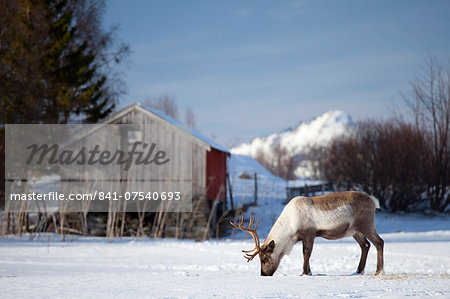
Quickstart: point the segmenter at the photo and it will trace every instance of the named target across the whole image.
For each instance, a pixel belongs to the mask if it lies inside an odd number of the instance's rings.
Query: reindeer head
[[[243,226],[244,219],[244,215],[242,214],[238,225],[230,221],[231,227],[237,229],[250,233],[253,238],[255,242],[255,247],[250,250],[242,250],[245,254],[244,256],[249,263],[258,254],[260,259],[261,265],[261,276],[272,276],[278,267],[280,262],[280,259],[274,256],[274,252],[275,244],[274,240],[269,241],[267,239],[261,247],[258,235],[256,231],[259,222],[259,218],[255,226],[252,230],[252,226],[254,222],[254,217],[250,214],[250,218],[248,227]]]

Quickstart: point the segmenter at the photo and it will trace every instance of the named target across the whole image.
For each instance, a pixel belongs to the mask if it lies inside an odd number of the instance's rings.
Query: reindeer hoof
[[[383,270],[377,271],[375,274],[375,276],[379,276],[377,275],[384,276],[385,275],[384,268]]]
[[[308,276],[312,276],[312,272],[310,271],[307,272],[303,271],[304,272],[300,275],[302,276],[307,275]]]

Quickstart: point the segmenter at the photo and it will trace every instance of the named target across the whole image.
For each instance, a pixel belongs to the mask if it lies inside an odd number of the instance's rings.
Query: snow
[[[228,239],[199,242],[169,239],[136,239],[128,238],[107,240],[102,238],[67,237],[65,242],[59,241],[59,236],[51,234],[36,235],[32,241],[29,235],[21,237],[6,236],[0,239],[0,286],[3,298],[40,297],[66,297],[70,298],[87,297],[182,297],[209,298],[214,296],[231,298],[258,297],[282,298],[291,297],[314,298],[349,297],[433,297],[450,298],[450,216],[431,217],[388,215],[382,215],[377,220],[377,225],[396,222],[410,230],[422,231],[422,223],[426,228],[432,223],[445,230],[421,232],[388,232],[380,234],[385,240],[385,276],[373,276],[376,265],[376,250],[371,246],[365,275],[352,275],[358,264],[360,252],[359,246],[350,238],[337,241],[316,240],[311,259],[312,276],[300,276],[302,256],[301,244],[297,244],[290,255],[283,259],[279,268],[273,277],[260,277],[258,260],[246,263],[240,250],[253,248],[253,241]]]
[[[60,176],[55,174],[45,175],[41,177],[36,178],[32,178],[29,188],[29,192],[34,192],[38,193],[43,194],[50,192],[58,192],[60,189]],[[38,211],[38,204],[41,205],[40,209],[43,209],[45,203],[45,211],[49,213],[56,212],[58,211],[58,201],[49,201],[40,203],[38,200],[30,205],[29,211]]]
[[[307,185],[308,186],[324,184],[327,182],[325,181],[318,180],[314,180],[301,178],[296,180],[291,180],[287,181],[287,186],[290,187],[303,187]]]
[[[266,137],[257,137],[249,143],[245,143],[237,146],[231,149],[231,153],[251,156],[255,157],[261,152],[265,153],[267,157],[271,157],[273,149],[279,144],[289,152],[292,156],[301,155],[307,152],[311,146],[323,146],[329,143],[335,137],[347,132],[349,126],[353,124],[351,117],[342,111],[336,110],[327,112],[311,121],[301,123],[295,128],[272,134]],[[310,167],[308,163],[304,163],[299,166],[295,172],[296,176],[304,176],[310,174]]]
[[[224,239],[199,242],[188,240],[135,238],[109,239],[92,237],[66,236],[65,241],[60,242],[60,236],[51,234],[0,237],[0,286],[3,298],[38,297],[42,298],[55,297],[76,298],[82,297],[133,298],[164,298],[171,297],[204,298],[216,297],[223,298],[275,298],[298,297],[302,298],[365,297],[433,297],[450,298],[450,215],[425,216],[420,214],[408,215],[395,215],[377,211],[376,228],[385,242],[385,275],[375,277],[376,251],[373,245],[370,250],[364,275],[354,275],[360,256],[360,247],[351,237],[336,241],[316,239],[310,262],[313,276],[300,276],[302,261],[302,244],[295,245],[290,255],[283,258],[279,268],[273,277],[261,277],[258,259],[247,264],[240,251],[253,248],[254,244],[249,234],[233,231]],[[239,175],[246,173],[252,177],[256,171],[258,179],[258,205],[248,207],[246,219],[251,211],[261,218],[258,232],[262,242],[284,206],[286,181],[274,176],[251,157],[233,154],[229,162],[229,170],[235,203],[238,207],[253,202],[254,179],[240,179]]]
[[[302,261],[302,244],[295,245],[290,255],[283,258],[279,268],[273,277],[261,277],[258,259],[247,264],[240,251],[253,248],[255,244],[248,233],[232,231],[225,239],[196,242],[189,240],[134,238],[109,239],[93,237],[66,236],[65,241],[60,241],[60,236],[53,234],[6,236],[0,238],[0,286],[3,298],[41,297],[58,297],[77,298],[81,297],[134,298],[150,297],[155,298],[177,297],[198,298],[222,297],[229,298],[284,298],[288,297],[319,298],[348,297],[352,298],[375,297],[431,297],[450,298],[450,215],[426,215],[415,214],[403,215],[382,213],[377,209],[376,222],[377,230],[385,241],[385,276],[374,276],[376,265],[376,251],[373,245],[370,250],[364,275],[354,275],[360,256],[360,248],[352,238],[330,241],[318,238],[315,243],[310,262],[313,276],[300,276]],[[229,170],[235,206],[253,203],[254,180],[239,178],[244,172],[251,177],[256,173],[258,180],[258,206],[248,206],[246,219],[251,211],[261,218],[258,232],[262,242],[280,213],[286,200],[286,181],[273,175],[253,158],[241,155],[232,155],[229,161]]]
[[[287,200],[286,186],[299,186],[320,184],[324,182],[305,179],[301,179],[294,181],[287,181],[274,175],[253,158],[248,156],[236,154],[232,154],[228,161],[228,171],[230,175],[230,181],[232,189],[235,208],[250,204],[254,202],[254,174],[257,174],[258,193],[257,196],[257,206],[249,206],[244,218],[248,221],[250,213],[254,214],[256,218],[260,218],[259,230],[263,235],[267,235],[273,225],[284,207]],[[244,232],[237,232],[233,231],[231,236],[244,236]],[[242,174],[247,174],[251,179],[246,179],[240,178]],[[235,221],[239,220],[236,217]]]
[[[281,212],[286,201],[286,181],[272,174],[257,161],[251,157],[237,154],[232,154],[228,162],[228,168],[230,176],[230,180],[235,208],[254,202],[254,174],[257,174],[258,193],[257,196],[257,206],[250,206],[246,214],[246,219],[249,219],[249,213],[253,213],[258,218],[260,218],[259,231],[263,234],[267,234]],[[237,232],[233,231],[231,235],[243,236],[244,232]],[[243,174],[250,175],[251,179],[243,179],[239,177]]]

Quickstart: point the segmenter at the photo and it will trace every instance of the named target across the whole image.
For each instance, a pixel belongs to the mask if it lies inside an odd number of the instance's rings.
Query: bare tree
[[[177,120],[181,120],[179,117],[179,110],[176,101],[172,98],[166,94],[156,99],[158,100],[153,100],[149,98],[145,99],[144,105],[161,111]],[[189,107],[185,110],[184,119],[184,123],[192,128],[196,128],[196,118],[193,109]]]
[[[195,115],[192,109],[190,107],[185,110],[185,124],[191,127],[191,128],[195,128],[196,126],[196,120]]]
[[[337,189],[346,190],[356,187],[376,196],[380,201],[381,206],[389,211],[410,210],[424,206],[424,199],[421,195],[425,189],[426,183],[423,175],[427,172],[423,157],[427,156],[428,148],[416,146],[422,142],[423,135],[419,134],[413,125],[393,120],[381,122],[369,121],[359,123],[350,134],[336,138],[329,147],[322,149],[322,153],[316,157],[318,170],[321,178],[334,183]]]
[[[337,138],[316,157],[317,172],[321,178],[326,179],[334,183],[338,189],[348,189],[356,186],[378,197],[382,206],[391,211],[429,208],[436,211],[447,211],[450,205],[450,146],[449,142],[450,132],[450,66],[439,63],[435,57],[429,57],[420,76],[411,82],[411,94],[404,97],[414,115],[413,122],[405,122],[402,116],[397,115],[395,119],[380,122],[368,121],[358,123],[351,133]]]
[[[269,152],[265,152],[261,150],[257,152],[255,159],[271,172],[273,174],[287,180],[290,179],[295,179],[294,171],[298,166],[300,161],[299,157],[291,152],[285,147],[278,143]]]
[[[450,148],[449,144],[450,126],[450,64],[445,65],[441,63],[435,57],[429,56],[421,74],[411,83],[412,95],[404,97],[414,114],[416,129],[423,137],[423,143],[417,145],[425,148],[430,143],[432,149],[428,158],[426,168],[430,170],[427,174],[428,186],[427,194],[430,199],[431,208],[435,210],[444,211],[450,204],[450,197],[448,193],[450,176]],[[424,137],[429,135],[429,139]]]
[[[152,108],[159,110],[172,117],[176,119],[178,119],[179,115],[178,112],[178,108],[176,102],[166,94],[156,100],[147,99],[144,103],[146,105]]]

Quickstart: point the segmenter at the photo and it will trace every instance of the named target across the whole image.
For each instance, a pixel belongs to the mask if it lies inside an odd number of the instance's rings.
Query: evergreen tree
[[[105,52],[111,44],[112,32],[101,32],[99,19],[100,14],[97,2],[86,0],[39,0],[35,1],[23,0],[1,0],[0,26],[0,122],[5,123],[65,123],[74,121],[95,122],[109,114],[114,108],[118,93],[111,89],[111,85],[116,83],[110,73],[105,71],[108,63]],[[116,61],[126,53],[126,46],[112,52],[113,59],[108,61]],[[86,32],[89,23],[94,28]],[[99,38],[93,36],[94,31]],[[83,10],[78,7],[87,8]]]

